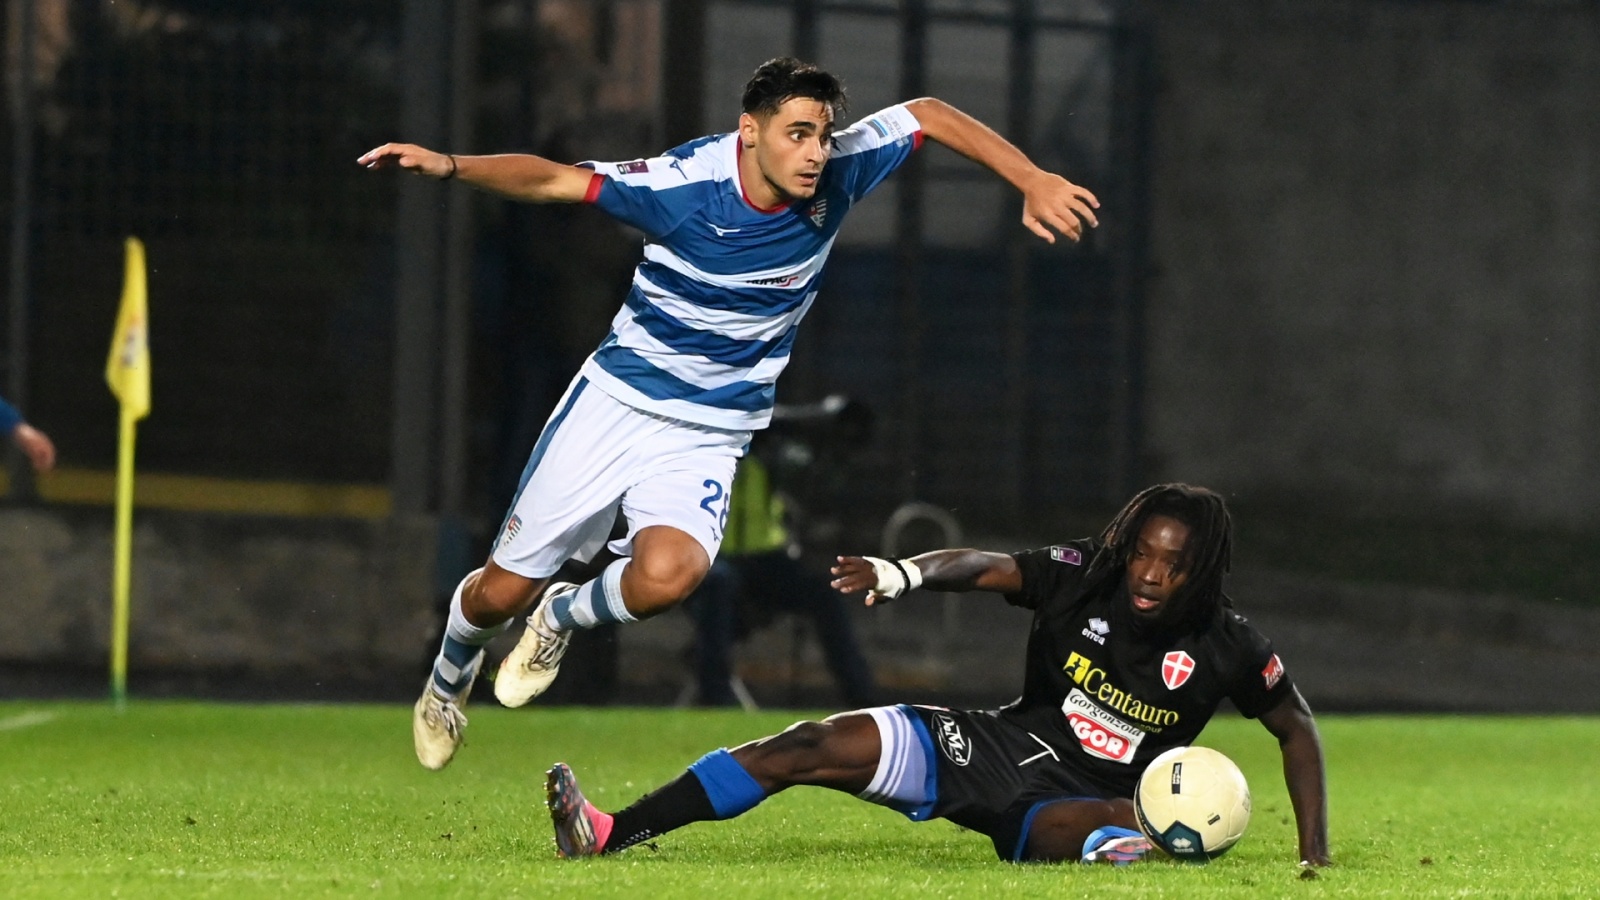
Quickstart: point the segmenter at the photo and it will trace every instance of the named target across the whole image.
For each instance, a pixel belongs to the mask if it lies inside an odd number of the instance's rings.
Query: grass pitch
[[[1329,760],[1333,868],[1302,880],[1275,742],[1257,723],[1221,715],[1201,739],[1237,760],[1252,784],[1256,807],[1249,832],[1232,853],[1208,866],[1157,863],[1130,867],[1018,866],[995,861],[987,839],[942,822],[914,825],[895,813],[820,789],[793,789],[734,822],[697,824],[611,859],[556,861],[542,801],[543,770],[556,759],[570,762],[596,804],[615,809],[676,774],[705,751],[781,730],[797,715],[651,710],[473,710],[468,745],[448,770],[430,774],[413,762],[408,708],[399,706],[239,705],[135,702],[120,716],[103,704],[0,702],[0,894],[9,897],[335,896],[788,897],[1211,896],[1594,896],[1600,861],[1600,720],[1587,718],[1324,717],[1320,723]]]

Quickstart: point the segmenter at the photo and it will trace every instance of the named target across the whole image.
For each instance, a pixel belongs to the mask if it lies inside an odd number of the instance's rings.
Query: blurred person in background
[[[54,444],[46,434],[29,424],[15,407],[0,396],[0,434],[8,435],[13,444],[22,451],[35,471],[41,473],[50,471],[55,466],[56,452]]]
[[[721,553],[700,585],[684,604],[696,624],[695,659],[696,703],[709,706],[734,706],[740,701],[734,690],[733,651],[735,642],[786,613],[803,618],[811,625],[829,669],[847,705],[862,707],[873,705],[876,691],[872,670],[860,649],[845,601],[830,585],[819,566],[815,571],[803,561],[802,549],[788,521],[790,505],[774,480],[767,458],[784,452],[786,427],[804,420],[812,411],[828,420],[841,419],[841,410],[865,410],[836,397],[829,400],[810,408],[775,406],[773,431],[764,432],[752,444],[752,451],[738,463]],[[815,453],[803,445],[793,455]],[[853,447],[861,440],[853,437],[844,442]]]
[[[716,558],[728,512],[734,467],[756,430],[766,428],[799,322],[809,308],[845,213],[903,164],[928,137],[993,170],[1023,194],[1022,224],[1044,240],[1077,239],[1096,223],[1094,194],[1040,167],[988,127],[938,99],[922,98],[891,106],[836,132],[846,99],[841,81],[815,66],[784,57],[760,65],[745,87],[737,131],[693,140],[653,159],[571,166],[528,154],[458,156],[403,143],[384,144],[357,158],[365,168],[395,166],[428,178],[453,179],[527,203],[590,203],[645,234],[644,257],[610,333],[583,365],[536,443],[489,560],[457,586],[435,668],[414,708],[413,737],[419,763],[440,770],[455,756],[467,723],[462,707],[483,660],[483,647],[537,601],[517,646],[500,664],[493,691],[504,705],[518,707],[548,689],[574,631],[650,617],[678,605],[700,583]],[[621,558],[580,586],[551,577],[567,559],[592,560],[604,544],[619,507],[630,524],[626,537],[608,544]]]
[[[1231,561],[1231,520],[1222,496],[1203,488],[1165,483],[1136,494],[1098,537],[1012,554],[963,549],[939,550],[906,559],[839,557],[833,584],[840,592],[866,591],[869,606],[923,586],[942,591],[990,591],[1033,613],[1021,698],[1000,710],[968,711],[905,704],[861,710],[796,724],[780,734],[707,754],[676,779],[613,816],[586,801],[569,766],[558,762],[546,775],[558,854],[567,858],[613,853],[694,822],[734,818],[792,785],[829,787],[896,810],[916,822],[940,817],[988,836],[1001,860],[1129,863],[1144,858],[1154,847],[1138,830],[1132,799],[1139,777],[1161,752],[1192,744],[1225,699],[1277,739],[1298,836],[1301,865],[1329,865],[1324,760],[1314,717],[1267,639],[1235,611],[1222,586]]]

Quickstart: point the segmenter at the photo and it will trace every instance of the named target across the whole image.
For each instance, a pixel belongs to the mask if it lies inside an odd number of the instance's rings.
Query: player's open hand
[[[1056,174],[1040,171],[1024,189],[1024,207],[1022,221],[1027,228],[1049,243],[1054,243],[1057,232],[1075,242],[1081,239],[1085,227],[1097,227],[1099,223],[1094,211],[1099,208],[1099,201],[1090,191]]]
[[[845,594],[860,590],[868,590],[864,603],[869,606],[884,603],[897,598],[922,585],[921,571],[913,561],[885,559],[873,557],[837,557],[837,565],[830,570],[836,577],[830,584]]]
[[[388,143],[369,151],[357,159],[358,164],[370,169],[384,168],[393,165],[412,172],[442,179],[453,173],[454,168],[448,155],[429,150],[413,144]]]
[[[878,602],[886,602],[889,598],[879,595],[874,592],[878,585],[878,574],[872,563],[863,557],[851,556],[840,556],[830,571],[834,578],[830,583],[833,588],[847,594],[859,591],[868,591],[865,601],[866,605],[871,606]]]

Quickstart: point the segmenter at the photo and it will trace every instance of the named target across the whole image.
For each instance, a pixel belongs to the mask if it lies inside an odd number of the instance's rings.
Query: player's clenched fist
[[[389,165],[395,165],[406,170],[442,179],[454,174],[455,167],[447,154],[439,153],[413,144],[387,143],[370,151],[358,158],[357,163],[367,168],[383,168]]]
[[[835,577],[830,585],[842,593],[851,593],[862,590],[869,591],[864,602],[869,606],[895,599],[922,584],[922,576],[919,567],[911,560],[896,560],[854,556],[837,558],[837,564],[829,570]]]

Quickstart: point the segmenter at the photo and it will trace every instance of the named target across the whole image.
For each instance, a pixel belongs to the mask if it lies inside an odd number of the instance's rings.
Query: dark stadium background
[[[813,58],[845,77],[857,114],[925,93],[951,100],[1101,198],[1104,225],[1079,247],[1045,246],[1018,226],[1014,192],[943,149],[926,151],[851,217],[779,395],[787,403],[848,394],[875,412],[868,441],[807,434],[819,461],[791,473],[811,553],[917,551],[951,540],[1008,550],[1092,532],[1133,490],[1158,480],[1191,480],[1226,493],[1240,531],[1234,597],[1278,643],[1315,708],[1595,711],[1600,660],[1600,393],[1600,5],[1588,0],[1145,0],[793,0],[367,0],[262,2],[8,0],[5,26],[5,316],[0,319],[0,389],[57,441],[62,471],[36,481],[12,454],[0,524],[0,689],[11,695],[102,691],[110,605],[110,473],[116,460],[116,410],[102,378],[129,234],[148,244],[154,410],[140,428],[131,657],[133,693],[410,699],[432,653],[445,594],[484,555],[541,421],[618,306],[638,240],[591,209],[521,207],[460,188],[359,170],[356,155],[389,139],[469,152],[534,151],[565,160],[634,158],[733,124],[744,75],[767,56]],[[857,618],[887,690],[907,699],[990,702],[1015,689],[1023,619],[990,598],[930,597]],[[591,642],[561,684],[565,700],[672,701],[685,681],[686,621],[675,615]],[[745,646],[743,673],[763,703],[833,703],[813,639],[785,621]]]

